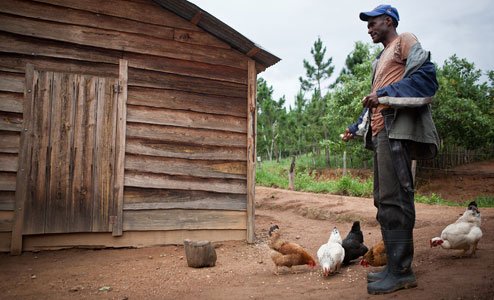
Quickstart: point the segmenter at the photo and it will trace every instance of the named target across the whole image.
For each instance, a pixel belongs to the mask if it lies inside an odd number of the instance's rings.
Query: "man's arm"
[[[395,83],[391,84],[376,91],[377,96],[380,104],[388,105],[395,108],[414,107],[422,106],[431,102],[438,88],[438,83],[436,77],[435,65],[428,59],[420,68],[409,76]]]

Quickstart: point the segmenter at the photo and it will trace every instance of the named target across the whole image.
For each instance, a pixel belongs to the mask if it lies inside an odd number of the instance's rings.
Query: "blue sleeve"
[[[386,96],[393,97],[429,97],[434,96],[438,88],[438,83],[436,77],[435,65],[428,59],[420,68],[409,76],[397,82],[384,87],[376,91],[378,97],[382,97]]]
[[[364,108],[363,112],[362,113],[358,119],[355,123],[349,126],[348,127],[349,131],[354,135],[357,135],[357,131],[359,130],[359,125],[362,124],[363,119],[365,115],[367,112],[368,108]]]

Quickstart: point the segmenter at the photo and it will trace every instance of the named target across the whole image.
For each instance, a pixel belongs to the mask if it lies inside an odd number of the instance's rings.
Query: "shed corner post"
[[[120,90],[118,96],[117,111],[116,146],[115,178],[114,193],[116,200],[116,221],[112,228],[112,236],[122,236],[123,232],[123,213],[124,183],[125,153],[126,133],[127,111],[128,83],[128,60],[120,59],[119,64],[119,82]]]
[[[247,243],[255,243],[255,193],[256,149],[257,118],[256,100],[257,94],[257,77],[256,64],[253,59],[248,59],[248,95],[247,126]]]
[[[34,65],[30,63],[27,63],[25,69],[24,101],[23,120],[23,125],[21,133],[19,155],[19,164],[16,179],[15,204],[14,207],[14,217],[12,226],[10,254],[13,255],[19,255],[22,253],[23,243],[24,211],[27,194],[28,176],[29,173],[27,169],[30,167],[31,161],[31,156],[32,144],[30,135],[32,134],[32,130],[31,126],[33,109],[32,108],[33,97]]]

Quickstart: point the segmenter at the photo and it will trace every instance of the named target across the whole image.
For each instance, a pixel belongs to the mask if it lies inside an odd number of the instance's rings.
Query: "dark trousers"
[[[410,153],[407,141],[388,139],[387,129],[383,129],[377,135],[372,137],[374,149],[374,204],[378,210],[376,218],[380,224],[382,230],[413,230],[415,221],[414,193],[413,184],[413,179],[411,171],[411,164]]]

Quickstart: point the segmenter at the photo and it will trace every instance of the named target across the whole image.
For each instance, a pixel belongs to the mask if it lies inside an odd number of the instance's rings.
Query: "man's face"
[[[389,26],[388,21],[385,15],[380,15],[382,16],[370,17],[368,20],[367,29],[368,27],[368,33],[371,37],[374,43],[379,43],[383,41],[387,33]]]

